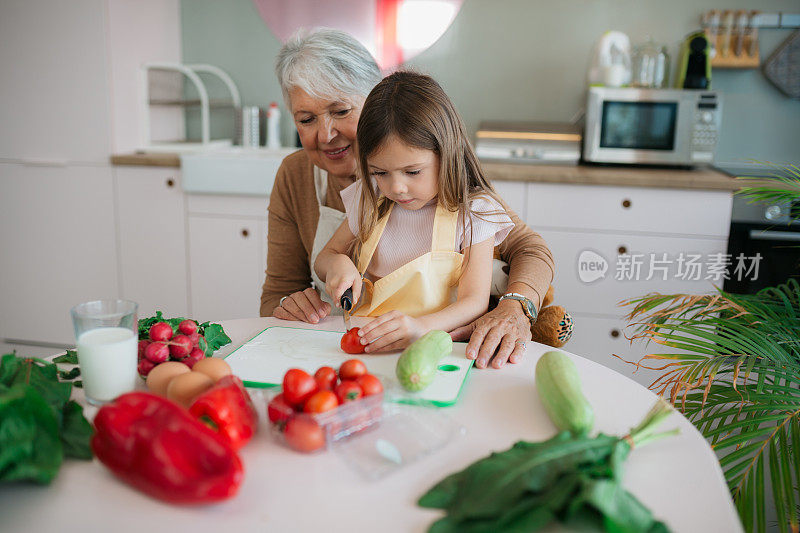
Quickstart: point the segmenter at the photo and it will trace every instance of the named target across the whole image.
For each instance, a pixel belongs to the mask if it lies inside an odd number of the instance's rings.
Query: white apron
[[[319,206],[319,219],[316,231],[309,263],[314,286],[318,291],[322,300],[332,305],[331,315],[340,315],[343,311],[335,306],[325,291],[325,281],[319,279],[314,269],[314,263],[318,255],[334,234],[346,217],[346,213],[324,205],[327,193],[328,181],[328,176],[326,171],[314,166],[314,183]]]

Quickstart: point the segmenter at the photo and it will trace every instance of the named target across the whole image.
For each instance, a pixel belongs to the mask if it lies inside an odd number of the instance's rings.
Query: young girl
[[[441,87],[429,76],[408,72],[396,72],[379,83],[366,99],[357,128],[359,180],[341,192],[347,217],[317,258],[314,267],[320,279],[325,280],[325,290],[338,307],[343,292],[351,286],[356,297],[361,296],[352,315],[377,317],[361,328],[359,334],[367,352],[400,350],[431,329],[450,331],[468,323],[486,312],[489,300],[493,251],[514,226],[496,198],[470,145],[463,122]],[[362,279],[366,289],[362,295]]]

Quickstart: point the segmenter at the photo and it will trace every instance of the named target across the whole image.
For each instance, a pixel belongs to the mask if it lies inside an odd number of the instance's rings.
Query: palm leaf
[[[663,372],[649,387],[676,405],[709,441],[717,454],[740,517],[747,531],[766,531],[766,485],[771,487],[780,530],[798,532],[798,503],[800,499],[800,285],[793,279],[785,284],[750,295],[735,295],[720,291],[710,295],[651,294],[624,302],[631,310],[627,317],[633,332],[628,338],[675,349],[665,354],[649,354],[630,364]]]

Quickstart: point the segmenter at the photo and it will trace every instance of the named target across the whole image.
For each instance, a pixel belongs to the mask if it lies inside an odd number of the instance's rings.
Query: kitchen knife
[[[350,320],[350,313],[349,313],[352,308],[353,292],[352,293],[352,287],[346,290],[343,294],[340,300],[340,304],[343,310],[343,315],[345,330],[348,331],[351,329]]]

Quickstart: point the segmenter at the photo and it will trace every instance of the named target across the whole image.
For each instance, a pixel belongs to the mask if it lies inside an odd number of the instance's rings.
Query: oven
[[[775,286],[787,282],[791,277],[800,282],[800,200],[793,203],[748,204],[746,199],[735,195],[733,204],[732,219],[727,252],[734,267],[740,254],[747,259],[748,273],[742,269],[737,273],[732,267],[729,272],[730,278],[724,282],[723,289],[728,292],[743,294],[752,294],[763,288]],[[753,262],[757,262],[757,273],[753,266]]]

